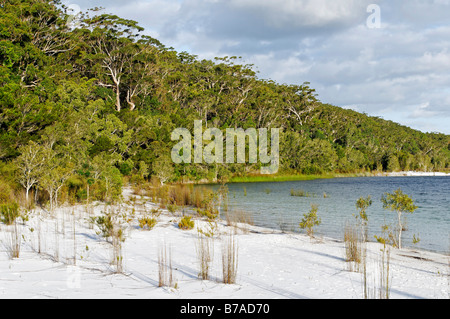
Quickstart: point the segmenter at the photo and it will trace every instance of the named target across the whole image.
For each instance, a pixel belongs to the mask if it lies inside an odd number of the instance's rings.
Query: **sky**
[[[235,0],[65,0],[64,4],[83,11],[88,8],[105,7],[104,13],[112,13],[124,18],[135,20],[145,29],[144,33],[155,37],[167,47],[173,47],[177,52],[186,51],[203,59],[228,56],[242,56],[242,63],[253,64],[259,78],[273,80],[279,83],[298,84],[309,82],[311,87],[316,89],[320,101],[393,121],[424,132],[437,132],[450,134],[450,0]]]

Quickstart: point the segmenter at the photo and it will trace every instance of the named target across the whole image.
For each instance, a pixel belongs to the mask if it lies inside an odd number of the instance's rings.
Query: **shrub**
[[[219,215],[219,211],[215,209],[211,210],[207,209],[202,209],[198,208],[194,210],[198,213],[198,215],[202,217],[206,217],[209,220],[215,220]]]
[[[9,203],[13,197],[13,191],[9,185],[1,180],[0,181],[0,204]]]
[[[392,193],[385,193],[381,200],[385,209],[388,209],[397,213],[397,217],[398,223],[397,227],[398,234],[397,245],[400,250],[402,247],[401,239],[402,231],[404,227],[402,220],[402,213],[412,213],[418,208],[414,204],[413,200],[406,194],[404,194],[400,188]]]
[[[11,225],[15,222],[16,218],[20,217],[20,213],[19,206],[18,204],[14,202],[14,203],[0,205],[0,214],[1,222],[2,222],[7,225]]]
[[[301,229],[306,229],[308,236],[313,237],[314,237],[314,227],[319,225],[321,224],[321,220],[317,215],[318,210],[318,206],[313,204],[309,213],[305,214],[302,220],[299,225]]]
[[[195,224],[194,221],[191,220],[191,216],[184,216],[180,221],[178,224],[178,227],[183,230],[188,230],[193,229]]]
[[[139,225],[141,229],[145,229],[149,230],[153,229],[156,224],[157,224],[157,220],[155,218],[147,217],[143,217],[138,220],[139,221]]]
[[[167,204],[167,209],[170,213],[174,215],[176,212],[178,208],[176,204],[169,204],[168,206]]]
[[[96,234],[103,236],[101,237],[107,238],[111,237],[113,232],[114,226],[113,218],[111,214],[107,213],[105,215],[96,217],[92,217],[91,220],[99,229],[100,231]]]

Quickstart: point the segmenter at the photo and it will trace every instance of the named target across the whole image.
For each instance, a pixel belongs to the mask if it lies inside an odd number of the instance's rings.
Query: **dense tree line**
[[[91,197],[115,198],[120,188],[122,175],[138,180],[156,176],[165,181],[180,180],[218,179],[257,172],[259,165],[222,164],[218,165],[196,164],[172,165],[170,151],[174,144],[170,138],[171,132],[179,126],[193,131],[194,120],[203,120],[204,127],[233,128],[281,128],[280,151],[281,173],[298,174],[315,174],[329,172],[342,172],[416,170],[426,171],[450,169],[450,137],[443,134],[427,134],[378,118],[322,103],[309,83],[290,85],[258,78],[251,65],[242,65],[238,57],[225,57],[202,61],[195,56],[166,47],[156,39],[143,35],[143,29],[135,22],[94,9],[82,14],[76,28],[70,23],[71,17],[60,1],[40,0],[0,0],[0,168],[4,185],[22,185],[28,197],[31,191],[36,195],[40,189],[49,197],[50,203],[57,203],[60,189],[75,192],[80,200]]]

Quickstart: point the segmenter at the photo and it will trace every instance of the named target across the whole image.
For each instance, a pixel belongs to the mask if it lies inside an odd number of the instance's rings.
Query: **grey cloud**
[[[391,119],[424,130],[441,131],[450,134],[450,97],[450,0],[337,0],[333,1],[319,0],[170,0],[100,1],[72,0],[83,7],[102,6],[109,12],[138,21],[146,30],[168,46],[173,46],[177,51],[186,50],[203,58],[227,55],[242,56],[245,63],[254,64],[260,72],[260,77],[283,83],[302,83],[308,80],[319,94],[319,98],[324,102]],[[369,13],[365,10],[370,3],[379,4],[381,11],[382,29],[368,29],[365,23]]]

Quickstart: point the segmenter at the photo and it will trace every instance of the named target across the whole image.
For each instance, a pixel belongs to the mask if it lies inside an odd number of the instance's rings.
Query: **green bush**
[[[307,233],[310,237],[314,237],[314,227],[320,225],[321,223],[321,219],[317,217],[318,207],[317,205],[311,205],[311,209],[309,213],[308,214],[304,214],[304,216],[302,220],[299,225],[301,229],[306,229]]]
[[[9,203],[11,200],[13,192],[10,186],[6,183],[0,180],[0,204]]]
[[[7,225],[12,225],[16,219],[16,218],[20,217],[20,213],[19,206],[18,204],[14,202],[14,203],[0,205],[0,214],[1,222],[2,222]]]
[[[108,238],[112,236],[114,228],[114,223],[112,215],[108,213],[104,214],[106,215],[95,217],[91,217],[91,220],[99,229],[101,231],[96,234],[100,235],[105,238]]]
[[[194,228],[194,221],[191,220],[192,217],[190,216],[184,216],[180,221],[178,224],[178,227],[183,230],[189,230]]]
[[[150,230],[154,228],[155,225],[156,227],[157,221],[155,218],[147,217],[143,217],[138,220],[139,221],[139,225],[141,229],[145,229]]]

